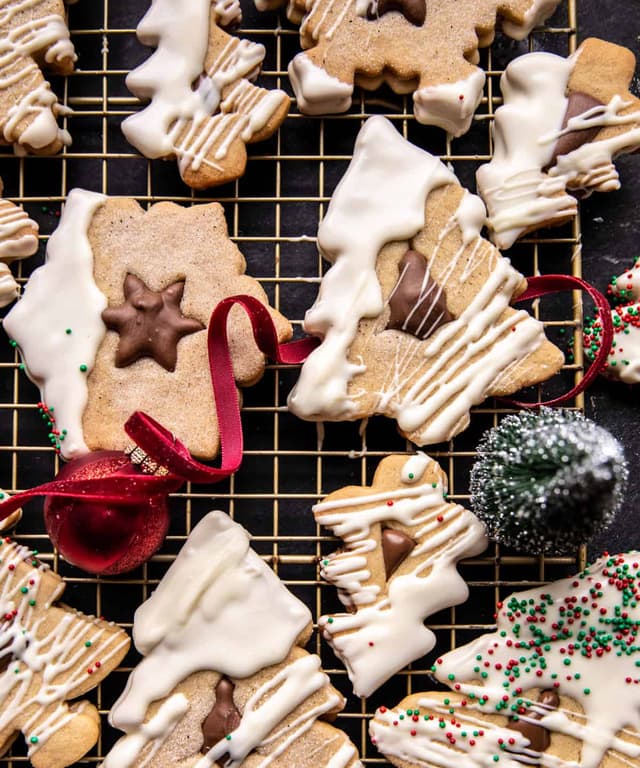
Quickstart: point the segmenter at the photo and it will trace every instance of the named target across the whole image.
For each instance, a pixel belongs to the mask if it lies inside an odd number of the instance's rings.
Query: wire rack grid
[[[46,240],[55,227],[65,196],[75,186],[136,198],[144,205],[167,199],[188,205],[217,199],[225,207],[230,233],[245,255],[249,273],[259,279],[273,303],[299,328],[305,309],[311,305],[325,267],[316,249],[315,232],[332,192],[348,164],[357,131],[369,114],[385,114],[413,142],[452,163],[463,184],[474,190],[474,169],[492,155],[490,124],[500,102],[498,80],[507,61],[527,50],[545,49],[566,55],[576,48],[577,0],[562,3],[550,26],[534,32],[523,44],[500,38],[482,57],[489,76],[486,93],[470,133],[453,142],[440,131],[416,124],[409,99],[385,89],[359,95],[348,114],[322,119],[301,116],[293,103],[290,116],[273,139],[252,147],[244,178],[204,194],[191,192],[180,180],[174,163],[148,162],[133,151],[119,131],[122,119],[140,106],[123,85],[126,74],[150,53],[135,40],[135,25],[150,3],[107,0],[77,3],[69,10],[72,38],[79,54],[78,68],[71,76],[52,80],[54,89],[71,111],[64,121],[75,142],[59,156],[17,158],[7,152],[0,157],[6,195],[26,208],[42,227],[39,255],[17,266],[20,284],[43,259]],[[259,384],[244,393],[243,414],[246,453],[242,468],[230,481],[208,488],[188,486],[171,498],[172,526],[165,546],[148,564],[120,579],[91,578],[59,559],[47,538],[37,502],[30,506],[16,532],[20,541],[36,549],[67,580],[66,601],[89,614],[104,615],[130,630],[134,609],[151,593],[193,526],[209,509],[222,508],[251,531],[255,548],[317,616],[339,608],[334,589],[318,580],[317,561],[337,544],[314,524],[309,507],[325,494],[343,485],[368,483],[381,456],[412,450],[390,422],[380,418],[361,423],[315,425],[298,421],[286,411],[286,395],[296,379],[297,370],[273,364]],[[492,627],[494,603],[511,591],[556,578],[584,564],[584,548],[567,558],[537,558],[492,547],[486,555],[464,563],[460,569],[470,585],[471,597],[467,604],[440,613],[428,622],[438,636],[437,652],[443,652]],[[22,373],[15,350],[4,344],[0,356],[0,486],[15,492],[52,478],[59,466],[35,406],[39,394]],[[316,633],[312,642],[334,684],[347,696],[347,706],[336,722],[351,734],[365,765],[387,765],[367,739],[367,723],[377,705],[396,702],[409,692],[434,686],[426,673],[436,655],[417,661],[365,701],[353,697],[345,671]],[[280,13],[260,14],[243,2],[244,22],[238,33],[264,44],[267,51],[260,83],[289,90],[286,65],[299,48],[297,31]],[[509,255],[525,276],[550,270],[581,275],[579,220],[538,238],[526,238]],[[454,440],[429,449],[447,472],[451,499],[468,503],[468,476],[478,438],[508,410],[491,402],[474,410],[470,428]],[[546,396],[570,385],[583,374],[579,340],[582,316],[580,297],[534,307],[553,341],[575,353],[556,382],[544,386]],[[137,659],[133,650],[120,668],[92,694],[103,716],[103,736],[85,762],[98,764],[118,735],[106,724],[106,715]],[[2,768],[27,764],[24,749],[17,741],[13,751],[0,760]],[[583,409],[581,396],[572,407]]]

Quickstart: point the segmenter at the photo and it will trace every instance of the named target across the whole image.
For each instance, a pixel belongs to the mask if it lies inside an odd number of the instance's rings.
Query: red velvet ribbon
[[[546,275],[528,278],[528,289],[515,300],[518,302],[535,299],[547,295],[559,292],[578,289],[587,292],[594,302],[598,310],[602,326],[602,332],[601,345],[591,365],[579,383],[563,395],[546,401],[538,402],[530,402],[500,398],[500,401],[513,406],[530,409],[539,407],[560,405],[571,400],[586,389],[606,366],[608,356],[612,346],[614,333],[610,307],[606,297],[594,287],[580,278],[566,275]]]
[[[137,411],[127,421],[124,428],[133,441],[152,459],[167,468],[170,474],[162,476],[143,474],[135,469],[109,476],[83,479],[54,480],[27,491],[12,496],[0,505],[0,522],[31,498],[42,495],[74,498],[101,503],[120,503],[133,504],[147,502],[150,496],[166,494],[176,490],[186,481],[205,483],[217,482],[231,475],[239,468],[243,453],[243,437],[238,399],[227,335],[227,317],[234,306],[240,306],[250,318],[254,337],[258,347],[268,357],[280,363],[291,364],[303,362],[319,342],[314,337],[283,344],[279,344],[277,332],[269,312],[263,304],[247,294],[228,298],[220,302],[213,311],[208,332],[208,355],[217,413],[221,447],[221,467],[207,466],[195,460],[184,445],[159,423],[147,414]]]
[[[142,451],[169,471],[168,476],[146,475],[134,469],[106,477],[52,481],[11,497],[0,505],[0,520],[4,519],[29,499],[42,495],[79,498],[85,501],[134,504],[148,501],[150,496],[166,494],[176,490],[183,482],[216,483],[237,471],[242,461],[243,437],[238,398],[227,334],[227,319],[232,308],[237,305],[243,309],[249,317],[257,346],[266,356],[283,364],[302,363],[319,342],[313,337],[280,345],[270,313],[261,302],[251,296],[241,295],[228,298],[220,302],[213,311],[208,332],[208,346],[209,364],[215,399],[221,446],[221,463],[219,467],[207,466],[195,460],[184,445],[159,423],[145,413],[137,411],[126,421],[125,430]],[[580,289],[590,294],[600,311],[603,330],[601,347],[588,371],[579,384],[563,396],[541,403],[530,403],[507,400],[510,405],[529,408],[562,404],[584,390],[604,366],[613,340],[613,327],[607,300],[601,293],[581,279],[562,274],[529,278],[528,289],[517,300],[522,301],[565,290]]]

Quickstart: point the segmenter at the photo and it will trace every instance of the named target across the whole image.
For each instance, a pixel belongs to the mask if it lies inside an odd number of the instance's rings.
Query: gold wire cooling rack
[[[76,73],[53,81],[54,88],[71,112],[64,121],[75,142],[59,156],[18,158],[6,153],[0,157],[6,196],[22,204],[41,225],[40,255],[19,265],[19,282],[25,283],[31,271],[42,262],[46,239],[54,228],[68,190],[78,185],[108,194],[134,196],[146,205],[167,198],[187,205],[216,199],[224,205],[231,235],[246,256],[249,273],[260,279],[271,300],[299,328],[305,309],[313,302],[324,267],[315,245],[315,232],[332,192],[348,163],[357,131],[369,114],[380,113],[390,118],[407,138],[452,163],[462,182],[473,189],[474,169],[492,156],[490,125],[499,101],[498,79],[507,61],[528,49],[547,49],[564,55],[576,49],[577,0],[567,0],[553,18],[554,26],[535,31],[527,43],[500,39],[481,56],[489,75],[486,96],[468,135],[452,142],[441,131],[416,124],[409,99],[385,90],[360,95],[348,114],[322,120],[299,115],[295,107],[275,138],[251,148],[246,175],[235,183],[210,191],[208,196],[188,190],[180,180],[174,163],[148,162],[132,151],[119,130],[120,121],[139,106],[123,85],[126,74],[150,53],[136,42],[135,26],[150,2],[84,0],[70,9],[70,27],[79,58]],[[106,616],[130,630],[134,609],[150,594],[196,522],[212,508],[222,508],[252,532],[255,547],[316,616],[338,608],[335,589],[318,581],[317,560],[336,543],[314,524],[309,507],[323,495],[343,485],[368,483],[382,455],[412,450],[386,419],[373,419],[367,423],[318,425],[301,422],[286,412],[286,396],[298,373],[289,367],[271,365],[261,383],[245,392],[243,414],[246,453],[242,468],[230,481],[208,488],[188,486],[172,497],[172,527],[163,551],[138,570],[119,579],[92,579],[59,559],[46,535],[37,503],[31,504],[17,530],[18,540],[37,550],[67,581],[66,601],[83,611]],[[438,637],[438,653],[492,628],[494,603],[513,590],[562,576],[584,563],[584,548],[567,558],[539,558],[501,552],[495,545],[482,557],[464,563],[460,569],[472,588],[468,603],[440,613],[429,622]],[[22,373],[14,349],[0,343],[0,486],[16,492],[52,478],[59,467],[36,408],[38,393]],[[367,739],[367,723],[376,707],[433,685],[426,673],[436,653],[411,665],[366,701],[354,698],[344,669],[316,634],[312,643],[334,683],[349,699],[337,723],[351,735],[366,765],[387,765]],[[579,221],[537,239],[527,238],[509,253],[516,266],[526,275],[554,270],[581,276],[580,227]],[[242,34],[265,45],[267,53],[260,83],[289,89],[286,65],[298,48],[298,33],[281,14],[260,14],[246,6]],[[448,473],[450,497],[464,504],[468,501],[468,477],[478,439],[507,409],[490,402],[474,410],[471,427],[452,441],[429,449]],[[546,323],[549,336],[570,352],[575,341],[575,359],[569,355],[563,376],[543,389],[548,397],[581,377],[582,359],[578,339],[583,315],[579,296],[533,309]],[[106,724],[106,715],[137,659],[132,650],[124,664],[92,694],[103,716],[103,736],[85,762],[98,763],[118,735]],[[3,768],[27,763],[19,743],[0,763]],[[571,406],[584,409],[581,396]]]

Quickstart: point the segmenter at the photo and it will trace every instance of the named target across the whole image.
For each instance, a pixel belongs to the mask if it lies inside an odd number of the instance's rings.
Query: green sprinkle
[[[26,594],[28,591],[28,587],[24,586],[20,590],[22,594]]]
[[[64,330],[67,335],[71,335],[72,334],[72,330],[71,328],[68,328]]]
[[[81,364],[79,367],[79,368],[81,372],[85,372],[88,370],[88,366],[85,364]]]
[[[225,737],[226,739],[226,740],[230,741],[232,738],[231,734],[230,734]]]
[[[92,641],[88,640],[85,643],[85,647],[87,647],[88,648],[92,646]]]
[[[30,738],[30,742],[33,744],[37,744],[39,740],[37,736],[33,736]]]
[[[31,606],[35,606],[36,605],[36,601],[32,599],[32,600],[29,601],[29,605]]]
[[[409,474],[408,472],[408,478],[411,480],[413,480],[415,476],[414,473],[410,472]]]

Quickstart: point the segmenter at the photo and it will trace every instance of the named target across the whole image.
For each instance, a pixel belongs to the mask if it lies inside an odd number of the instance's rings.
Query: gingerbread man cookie
[[[344,701],[321,669],[319,657],[302,650],[311,633],[311,614],[250,547],[248,533],[222,512],[211,512],[197,525],[151,598],[136,611],[134,622],[134,642],[144,657],[132,673],[125,691],[110,713],[110,723],[127,733],[104,759],[103,768],[164,768],[169,765],[184,768],[256,768],[270,766],[274,768],[362,768],[355,749],[344,733],[326,722],[343,709]]]
[[[576,576],[512,595],[498,605],[497,630],[442,656],[431,669],[437,680],[452,688],[450,693],[433,692],[413,694],[395,708],[380,707],[371,723],[370,733],[379,750],[398,768],[423,768],[430,766],[480,768],[494,765],[518,768],[524,765],[595,768],[611,765],[637,766],[640,755],[640,687],[637,637],[640,620],[640,552],[630,552],[623,555],[605,556]]]
[[[368,696],[400,669],[430,651],[435,646],[435,636],[423,623],[425,618],[445,608],[465,601],[469,590],[455,568],[458,560],[481,553],[488,546],[484,525],[471,513],[459,505],[446,501],[446,476],[437,463],[421,452],[413,456],[388,456],[378,466],[371,487],[347,487],[334,492],[313,508],[316,521],[344,540],[344,548],[321,560],[321,576],[338,587],[340,599],[349,612],[319,617],[319,627],[337,655],[344,661],[357,696]]]
[[[289,74],[300,111],[309,114],[329,114],[346,111],[350,107],[355,83],[373,90],[386,80],[397,93],[413,93],[415,116],[419,122],[440,126],[456,137],[466,132],[482,96],[486,74],[478,67],[478,47],[488,46],[493,40],[497,16],[502,18],[504,31],[512,37],[522,39],[555,10],[558,0],[433,0],[288,0],[287,14],[294,22],[300,22],[301,43],[305,51],[297,55],[289,65]],[[257,8],[274,8],[283,0],[256,0]]]
[[[60,105],[41,71],[41,65],[58,74],[68,74],[72,71],[76,57],[65,21],[65,8],[62,0],[5,0],[0,9],[0,35],[3,41],[3,55],[0,64],[0,142],[14,146],[15,151],[20,153],[53,154],[72,141],[68,132],[58,126],[57,119],[67,111]]]
[[[192,0],[186,5],[170,0],[153,0],[151,7],[138,26],[137,33],[141,42],[157,49],[149,59],[127,76],[127,87],[140,99],[150,99],[150,104],[124,121],[121,128],[129,142],[148,158],[177,158],[181,177],[189,186],[200,189],[227,182],[243,175],[246,163],[246,143],[261,141],[272,135],[287,115],[290,99],[282,90],[268,90],[255,86],[252,82],[259,72],[265,53],[264,46],[232,36],[221,28],[240,20],[239,0]]]
[[[124,449],[128,441],[122,426],[134,411],[143,409],[169,429],[197,456],[214,457],[218,448],[218,434],[208,360],[206,331],[212,310],[220,300],[231,295],[250,294],[266,305],[268,299],[257,281],[245,275],[244,257],[228,237],[223,208],[217,203],[186,208],[162,201],[145,212],[135,200],[109,197],[82,190],[71,191],[58,226],[48,243],[46,264],[32,274],[22,298],[4,319],[5,330],[18,344],[29,376],[41,388],[41,398],[55,422],[59,450],[65,458],[72,458],[96,449]],[[265,357],[256,349],[249,321],[241,311],[231,314],[228,333],[237,383],[247,386],[262,377]],[[270,310],[282,341],[291,335],[291,327],[281,314]]]
[[[19,295],[19,287],[8,265],[15,260],[23,259],[34,254],[38,247],[38,226],[21,207],[1,197],[3,190],[2,180],[0,178],[0,307],[8,306]]]
[[[5,753],[21,731],[28,746],[29,759],[34,768],[64,768],[81,759],[97,741],[100,730],[100,717],[96,708],[88,702],[67,703],[96,687],[123,659],[131,643],[126,633],[113,624],[78,612],[64,605],[56,605],[66,587],[62,579],[34,558],[36,554],[8,539],[0,539],[0,755]]]
[[[382,116],[368,119],[358,137],[352,162],[334,194],[317,236],[322,254],[333,263],[323,279],[317,300],[305,316],[304,329],[322,339],[321,345],[308,356],[288,403],[291,410],[302,418],[316,420],[353,420],[380,413],[396,419],[401,432],[420,446],[447,440],[467,427],[471,407],[492,395],[507,395],[524,386],[545,380],[562,366],[563,354],[546,339],[542,325],[525,311],[508,306],[526,287],[526,280],[479,233],[486,217],[482,201],[461,188],[455,176],[436,158],[405,141]]]
[[[595,191],[604,192],[618,189],[620,185],[613,158],[621,153],[637,151],[640,147],[640,100],[628,91],[635,69],[635,58],[630,50],[595,38],[585,40],[575,54],[566,59],[550,53],[538,52],[523,56],[510,63],[500,80],[504,103],[496,112],[494,127],[494,158],[477,170],[478,189],[488,208],[488,224],[493,242],[501,249],[508,248],[523,235],[540,227],[558,225],[574,217],[577,210],[576,196],[583,197]]]

